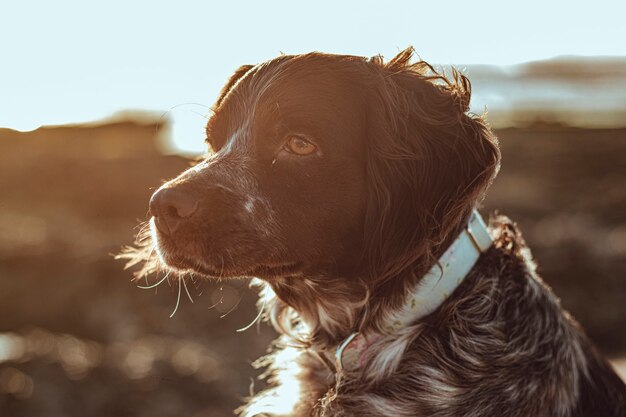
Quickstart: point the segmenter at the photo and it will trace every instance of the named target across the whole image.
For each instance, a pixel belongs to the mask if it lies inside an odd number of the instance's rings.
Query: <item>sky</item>
[[[230,74],[242,64],[257,63],[284,53],[318,51],[370,56],[380,54],[389,57],[412,44],[422,59],[438,64],[483,64],[508,65],[565,55],[606,56],[626,55],[626,3],[620,0],[570,1],[527,0],[522,2],[492,1],[377,1],[363,0],[299,2],[293,1],[160,1],[156,0],[58,1],[3,0],[0,4],[0,127],[31,131],[39,126],[94,121],[113,116],[123,110],[150,110],[173,121],[172,137],[177,147],[189,150],[201,150],[205,117],[219,90]]]

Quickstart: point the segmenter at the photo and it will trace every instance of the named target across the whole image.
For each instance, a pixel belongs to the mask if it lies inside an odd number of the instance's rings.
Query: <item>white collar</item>
[[[408,295],[403,306],[385,319],[382,329],[388,334],[393,334],[435,311],[456,289],[474,266],[479,257],[483,253],[492,245],[493,241],[486,225],[477,211],[473,210],[467,225],[451,245]],[[380,339],[384,335],[366,335],[354,332],[340,344],[335,353],[336,370],[351,369],[360,366],[363,352],[371,343]]]

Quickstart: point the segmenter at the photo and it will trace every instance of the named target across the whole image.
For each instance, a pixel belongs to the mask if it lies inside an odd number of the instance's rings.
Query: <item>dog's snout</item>
[[[155,224],[160,231],[166,234],[171,234],[187,219],[191,217],[198,209],[198,201],[194,198],[192,194],[175,188],[161,188],[151,196],[149,207],[150,212],[155,218]]]

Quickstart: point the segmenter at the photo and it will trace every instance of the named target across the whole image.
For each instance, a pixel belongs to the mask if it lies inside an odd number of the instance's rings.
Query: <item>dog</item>
[[[499,169],[500,155],[497,139],[482,117],[468,113],[472,86],[466,77],[455,70],[448,76],[423,61],[413,62],[414,49],[408,48],[387,62],[379,55],[372,58],[316,53],[284,55],[260,64],[240,66],[219,94],[205,132],[211,155],[159,188],[150,199],[150,232],[140,237],[137,249],[125,255],[133,263],[144,262],[139,275],[151,274],[160,265],[183,276],[187,271],[209,278],[253,277],[260,292],[260,313],[281,333],[270,354],[255,364],[266,369],[267,389],[251,397],[237,412],[244,416],[571,416],[626,416],[626,387],[537,273],[533,258],[514,222],[495,214],[487,227],[476,210]]]

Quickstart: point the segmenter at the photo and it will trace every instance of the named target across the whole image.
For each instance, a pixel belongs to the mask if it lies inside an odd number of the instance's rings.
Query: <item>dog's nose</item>
[[[155,218],[155,224],[160,231],[166,234],[171,234],[188,218],[192,216],[198,209],[198,201],[188,192],[172,188],[161,188],[151,196],[149,206],[150,212]]]

